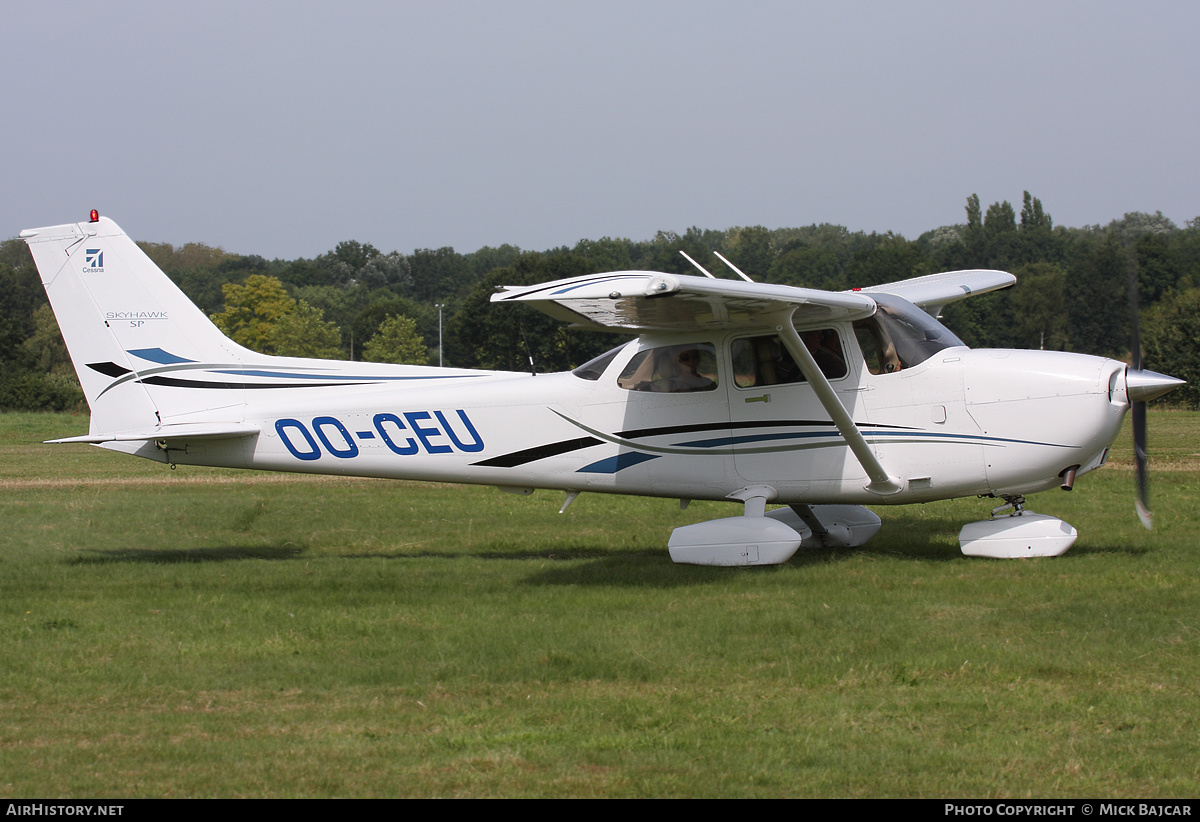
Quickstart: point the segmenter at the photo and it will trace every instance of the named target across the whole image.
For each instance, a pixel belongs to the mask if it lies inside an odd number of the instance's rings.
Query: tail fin
[[[266,359],[228,340],[113,221],[98,217],[92,221],[23,231],[62,332],[91,411],[91,434],[103,434],[150,429],[166,423],[198,419],[194,400],[186,408],[180,392],[155,388],[180,383],[179,377],[154,377],[155,372],[173,372],[216,365],[235,368]],[[203,414],[208,419],[238,420],[243,400],[242,391],[226,391],[215,403],[209,394]]]

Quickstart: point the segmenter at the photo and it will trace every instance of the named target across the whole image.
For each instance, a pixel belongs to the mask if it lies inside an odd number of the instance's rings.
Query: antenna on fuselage
[[[536,369],[532,352],[522,326],[519,326],[519,330],[526,349],[532,376],[537,376]]]
[[[715,251],[713,253],[723,262],[728,266],[744,280],[747,282],[755,282],[739,269],[719,252]]]
[[[679,253],[706,276],[713,279],[717,279],[716,277],[704,268],[686,253],[681,248]]]

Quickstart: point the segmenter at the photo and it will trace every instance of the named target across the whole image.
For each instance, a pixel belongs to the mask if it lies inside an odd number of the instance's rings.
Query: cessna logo
[[[84,273],[92,273],[103,272],[103,249],[85,249],[85,264],[83,270]]]

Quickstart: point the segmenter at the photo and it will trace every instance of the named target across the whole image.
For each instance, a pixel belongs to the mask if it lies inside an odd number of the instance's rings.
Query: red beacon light
[[[92,209],[90,212],[89,218],[92,223],[98,222],[99,218],[98,210]]]

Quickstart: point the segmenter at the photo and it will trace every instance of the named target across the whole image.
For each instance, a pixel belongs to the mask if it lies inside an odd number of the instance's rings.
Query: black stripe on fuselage
[[[373,384],[369,382],[321,383],[252,383],[230,382],[214,382],[195,380],[189,380],[163,376],[149,376],[138,381],[147,384],[173,387],[219,389],[266,389],[289,388],[340,387]]]
[[[548,444],[503,455],[472,464],[477,466],[511,468],[541,459],[566,453],[599,444],[603,441],[590,436]]]
[[[616,436],[626,439],[635,439],[658,436],[720,430],[768,428],[773,427],[835,427],[832,421],[810,420],[765,420],[742,422],[734,425],[727,421],[638,429],[617,432]],[[601,444],[602,440],[589,436],[521,450],[472,464],[474,466],[512,468],[551,456],[555,456]],[[905,430],[915,430],[905,426],[877,425],[873,428],[887,428]]]

